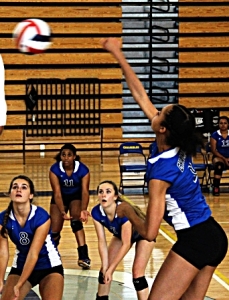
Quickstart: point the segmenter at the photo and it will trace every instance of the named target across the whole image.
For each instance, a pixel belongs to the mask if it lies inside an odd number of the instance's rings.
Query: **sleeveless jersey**
[[[211,136],[212,138],[216,140],[216,148],[218,152],[222,155],[227,158],[229,158],[229,131],[228,129],[228,134],[225,140],[220,133],[220,130],[216,130],[218,131],[213,132]]]
[[[193,226],[206,220],[210,217],[211,211],[203,195],[202,194],[197,174],[193,166],[191,157],[186,155],[183,151],[178,148],[172,149],[159,153],[157,147],[155,147],[151,157],[148,161],[147,167],[146,178],[148,182],[152,179],[162,180],[170,183],[171,185],[166,192],[166,200],[165,198],[166,205],[164,218],[175,230],[179,230]]]
[[[101,205],[99,204],[92,208],[91,214],[94,220],[98,221],[100,223],[106,228],[115,236],[120,239],[121,239],[121,231],[122,225],[128,221],[128,220],[126,217],[120,218],[116,215],[112,221],[109,220]]]
[[[63,165],[62,161],[58,162],[57,162],[51,166],[50,171],[52,172],[58,177],[62,194],[65,195],[71,195],[77,193],[81,193],[81,181],[83,177],[89,173],[89,170],[87,166],[82,163],[78,161],[75,161],[75,164],[74,169],[71,175],[72,176],[68,176],[65,171]]]
[[[50,217],[48,213],[42,208],[31,204],[31,210],[27,220],[24,226],[25,227],[21,227],[14,215],[13,211],[10,212],[8,221],[6,227],[9,237],[16,247],[12,266],[19,269],[23,269],[27,255],[34,237],[36,229],[47,221]],[[51,238],[51,229],[50,229],[47,236],[43,246],[42,247],[36,264],[34,270],[48,269],[49,268],[61,265],[62,263],[57,249],[54,243]],[[0,213],[0,223],[2,226],[5,213],[5,211]]]

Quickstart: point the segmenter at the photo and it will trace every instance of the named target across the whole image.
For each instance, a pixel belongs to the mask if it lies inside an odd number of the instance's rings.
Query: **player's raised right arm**
[[[120,65],[122,69],[124,75],[128,86],[132,94],[133,98],[134,98],[150,121],[152,120],[152,119],[157,113],[158,112],[156,108],[152,103],[148,97],[148,96],[142,84],[137,76],[127,61],[121,49],[121,43],[118,39],[114,38],[108,38],[106,39],[102,39],[101,42],[103,48],[110,52],[116,59]]]

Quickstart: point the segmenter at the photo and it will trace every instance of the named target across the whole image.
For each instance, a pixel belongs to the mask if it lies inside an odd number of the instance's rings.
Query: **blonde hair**
[[[127,202],[134,210],[137,215],[143,220],[145,220],[146,216],[146,214],[142,211],[140,207],[134,204],[129,198],[125,196],[120,193],[119,192],[118,197],[116,201]]]

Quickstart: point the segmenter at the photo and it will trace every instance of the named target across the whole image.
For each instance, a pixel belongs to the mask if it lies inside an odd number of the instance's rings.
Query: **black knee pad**
[[[102,296],[98,296],[98,292],[96,295],[96,300],[109,300],[109,296],[108,295]]]
[[[104,277],[102,272],[100,270],[98,278],[98,282],[101,284],[104,284]]]
[[[148,284],[146,279],[145,276],[144,276],[137,278],[133,278],[133,283],[136,291],[140,291],[144,289],[148,288]]]
[[[59,242],[61,237],[60,232],[52,232],[51,235],[57,247],[59,244]]]
[[[221,162],[217,162],[215,165],[214,170],[214,174],[216,175],[220,175],[221,177],[224,169],[224,164]]]
[[[71,224],[72,232],[75,233],[78,231],[83,229],[83,225],[81,221],[77,220],[71,220]]]

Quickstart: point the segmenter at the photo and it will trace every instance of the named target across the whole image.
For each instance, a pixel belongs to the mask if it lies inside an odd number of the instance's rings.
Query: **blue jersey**
[[[58,162],[57,162],[51,166],[50,171],[52,172],[58,177],[62,194],[65,195],[71,195],[77,193],[81,193],[81,181],[83,177],[89,173],[89,170],[87,166],[82,163],[78,161],[75,161],[75,164],[74,169],[71,175],[72,176],[68,176],[65,171],[63,165],[62,161]]]
[[[218,152],[222,155],[227,158],[229,158],[229,131],[228,129],[228,134],[225,140],[220,133],[220,130],[216,130],[218,131],[213,132],[211,136],[212,138],[216,140],[216,148]]]
[[[21,227],[14,215],[13,211],[11,210],[8,221],[6,227],[9,236],[12,241],[16,246],[16,248],[12,266],[19,269],[23,269],[27,256],[35,234],[36,229],[47,221],[50,217],[48,213],[42,208],[31,204],[31,210],[25,225]],[[54,242],[52,241],[51,236],[51,228],[48,234],[42,247],[36,264],[34,270],[48,269],[49,268],[61,265],[61,261],[60,256]],[[4,211],[0,213],[0,224],[3,225],[3,221],[5,213]]]
[[[211,215],[211,211],[203,195],[202,194],[197,174],[193,166],[191,157],[186,155],[183,151],[178,148],[171,149],[160,153],[159,154],[156,146],[151,158],[148,161],[146,177],[148,183],[151,179],[155,179],[165,181],[172,185],[167,189],[165,202],[166,202],[164,218],[169,224],[173,226],[175,230],[178,230],[191,227],[208,219]]]
[[[99,204],[92,208],[91,214],[94,220],[98,221],[101,224],[106,228],[115,236],[120,239],[121,239],[122,225],[126,223],[128,221],[127,217],[123,217],[121,218],[116,215],[118,214],[115,214],[115,216],[113,220],[111,222],[108,218],[105,212],[100,204]],[[131,243],[133,243],[143,239],[139,234],[138,232],[134,231],[131,238]],[[117,205],[118,205],[122,202],[118,202]]]
[[[99,204],[92,208],[91,214],[94,220],[98,221],[100,223],[105,227],[118,238],[121,239],[121,235],[122,225],[128,221],[128,220],[126,217],[120,218],[116,215],[112,221],[109,220],[101,205]]]

